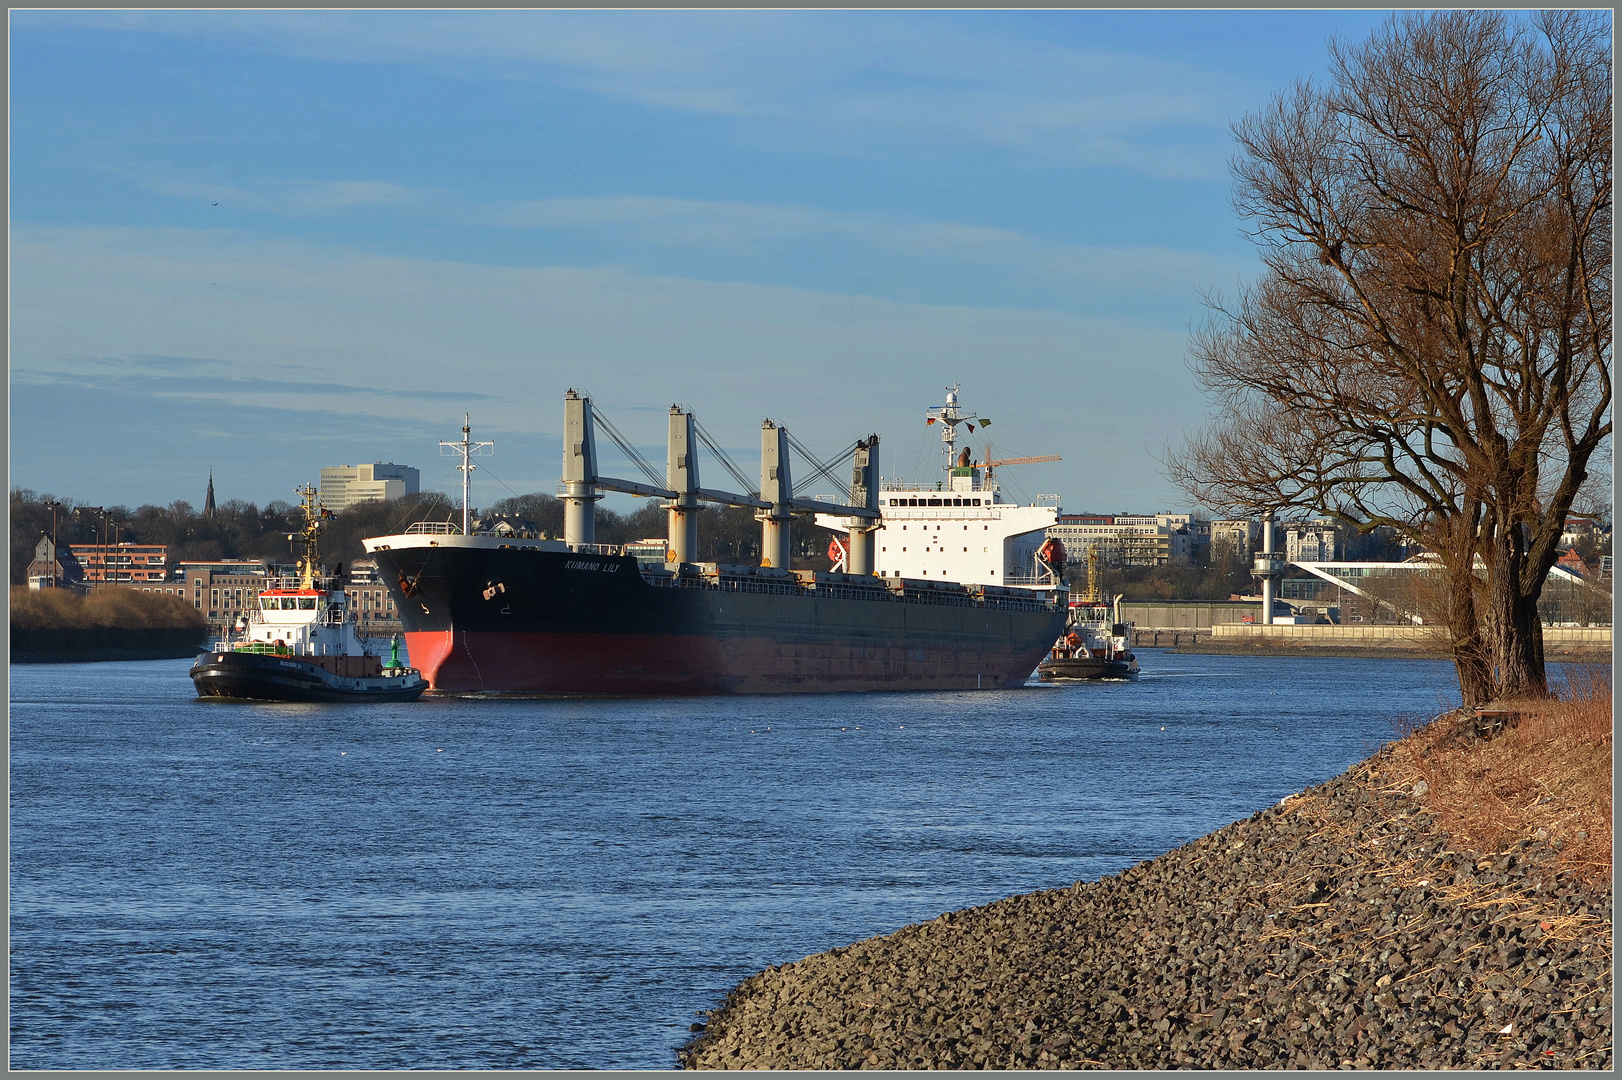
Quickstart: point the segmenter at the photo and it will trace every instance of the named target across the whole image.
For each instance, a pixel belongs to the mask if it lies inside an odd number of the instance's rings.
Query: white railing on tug
[[[304,588],[302,576],[296,574],[279,574],[265,577],[261,590],[300,591]]]
[[[461,535],[461,529],[452,522],[418,522],[409,526],[405,531],[405,535]]]

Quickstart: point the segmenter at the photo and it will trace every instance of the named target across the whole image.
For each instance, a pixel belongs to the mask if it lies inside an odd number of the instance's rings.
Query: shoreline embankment
[[[135,628],[113,627],[53,628],[20,628],[13,626],[11,630],[10,662],[14,664],[72,663],[190,658],[205,648],[205,635],[190,628]]]
[[[1001,900],[766,970],[739,984],[678,1058],[688,1068],[1492,1068],[1529,1066],[1610,1069],[1612,1060],[1611,885],[1561,860],[1562,839],[1543,830],[1487,855],[1466,850],[1443,831],[1421,801],[1427,787],[1390,746],[1336,778],[1113,877]]]
[[[208,627],[198,610],[178,596],[107,585],[83,597],[65,589],[32,590],[13,585],[9,595],[9,658],[11,663],[62,663],[189,658],[206,647]]]

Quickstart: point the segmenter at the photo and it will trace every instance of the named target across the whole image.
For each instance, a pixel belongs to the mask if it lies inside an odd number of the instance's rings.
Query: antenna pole
[[[477,466],[471,462],[471,457],[476,456],[481,450],[495,446],[493,441],[475,442],[470,441],[470,415],[465,413],[461,440],[457,442],[440,441],[439,446],[452,448],[460,454],[462,461],[458,467],[462,473],[462,535],[468,535],[470,527],[469,514],[470,482],[471,473]]]

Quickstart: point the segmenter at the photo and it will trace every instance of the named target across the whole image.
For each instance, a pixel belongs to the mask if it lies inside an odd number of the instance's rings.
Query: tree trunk
[[[1477,583],[1472,575],[1465,573],[1461,582],[1451,573],[1446,608],[1446,624],[1451,649],[1460,685],[1463,706],[1470,708],[1485,704],[1493,699],[1494,687],[1487,643],[1483,635],[1474,595]]]
[[[1518,528],[1512,523],[1498,531],[1490,553],[1487,621],[1493,664],[1496,696],[1505,699],[1547,697],[1548,689],[1542,649],[1541,619],[1537,610],[1537,601],[1541,591],[1541,575],[1537,581],[1537,586],[1529,591],[1525,587],[1528,568],[1527,553]]]
[[[1508,612],[1498,613],[1498,619],[1509,631],[1499,635],[1497,662],[1498,695],[1505,699],[1548,697],[1548,687],[1542,651],[1541,619],[1537,610],[1537,598],[1512,594],[1508,599]]]

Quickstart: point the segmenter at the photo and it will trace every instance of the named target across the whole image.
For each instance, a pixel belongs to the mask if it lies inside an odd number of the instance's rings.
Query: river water
[[[973,904],[1117,872],[1336,775],[1394,736],[1402,718],[1423,719],[1457,703],[1451,665],[1435,661],[1184,656],[1142,649],[1139,681],[981,692],[656,700],[425,700],[420,703],[320,706],[195,701],[184,660],[11,668],[10,1063],[13,1068],[670,1068],[694,1018],[751,972]]]

